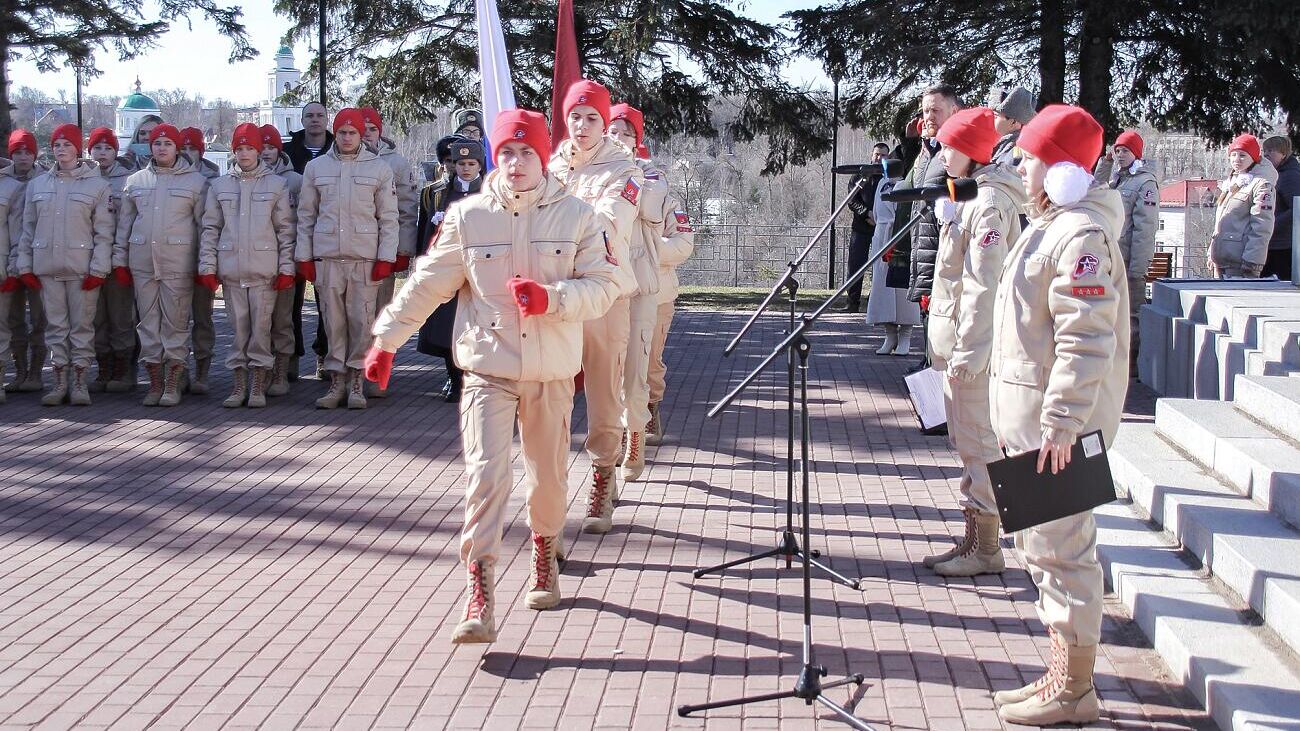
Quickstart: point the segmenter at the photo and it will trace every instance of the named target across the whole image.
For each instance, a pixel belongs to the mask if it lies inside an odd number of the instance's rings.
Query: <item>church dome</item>
[[[135,91],[123,99],[117,107],[118,111],[125,111],[159,113],[160,111],[158,104],[153,98],[141,92],[141,83],[138,78],[135,83]]]

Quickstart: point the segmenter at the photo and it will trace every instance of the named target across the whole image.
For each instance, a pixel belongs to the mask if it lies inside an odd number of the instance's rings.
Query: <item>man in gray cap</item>
[[[1017,86],[1006,89],[992,89],[987,105],[995,112],[994,118],[996,131],[1002,135],[994,149],[992,162],[1015,167],[1017,163],[1015,159],[1015,150],[1021,128],[1035,116],[1035,100],[1031,92],[1022,87]]]
[[[462,109],[454,112],[454,116],[456,127],[453,133],[465,136],[473,140],[483,140],[483,113],[476,109]]]

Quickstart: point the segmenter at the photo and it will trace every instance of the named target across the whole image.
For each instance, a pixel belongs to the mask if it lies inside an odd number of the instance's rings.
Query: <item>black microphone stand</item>
[[[931,205],[926,201],[906,224],[877,252],[812,313],[803,315],[797,327],[793,327],[784,340],[729,393],[707,413],[712,419],[729,405],[783,352],[797,355],[800,389],[800,424],[802,535],[804,547],[810,543],[810,420],[807,397],[808,365],[812,348],[806,334],[815,322],[842,295],[857,282],[916,225]],[[825,695],[825,691],[850,684],[861,685],[865,679],[860,672],[828,683],[820,680],[829,673],[825,667],[816,664],[812,635],[811,584],[812,559],[799,552],[803,567],[802,579],[803,621],[802,653],[803,661],[801,671],[792,690],[700,704],[679,706],[678,715],[685,717],[694,712],[790,698],[799,698],[810,706],[816,701],[832,711],[847,724],[861,731],[872,731],[871,727]],[[797,262],[791,262],[783,279],[764,302],[764,308],[775,296],[778,288],[783,288],[797,266]],[[729,353],[757,317],[757,312],[727,348]],[[760,557],[756,556],[733,563],[740,563]],[[775,555],[780,550],[762,555]]]

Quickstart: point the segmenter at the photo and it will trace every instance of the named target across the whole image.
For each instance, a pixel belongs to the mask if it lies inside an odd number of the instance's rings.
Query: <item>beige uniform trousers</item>
[[[295,339],[293,323],[293,316],[295,293],[294,287],[276,292],[271,325],[271,348],[274,355],[286,356],[292,358],[295,354]]]
[[[131,357],[135,346],[135,306],[132,287],[122,287],[111,276],[98,290],[98,302],[94,324],[95,328],[94,347],[97,356]]]
[[[583,322],[583,344],[582,365],[584,373],[584,389],[587,406],[588,435],[585,445],[595,467],[614,467],[618,458],[622,439],[624,410],[623,379],[630,329],[630,302],[628,298],[619,298],[603,317]]]
[[[228,318],[233,330],[233,339],[225,364],[231,371],[240,368],[270,368],[274,365],[271,324],[278,294],[268,282],[249,285],[232,282],[223,282],[222,290]]]
[[[970,509],[985,514],[997,514],[997,507],[987,467],[988,463],[1003,458],[992,426],[989,405],[989,375],[981,372],[971,383],[955,382],[944,375],[942,379],[946,410],[949,442],[957,452],[963,464],[963,471],[959,485],[961,497],[960,504],[963,509]]]
[[[213,308],[216,294],[206,287],[196,285],[192,290],[192,300],[191,304],[193,321],[192,334],[192,349],[196,360],[212,359],[215,345],[215,328],[213,320]]]
[[[45,342],[49,352],[51,365],[89,367],[94,360],[94,323],[98,300],[98,292],[83,292],[81,279],[61,281],[51,277],[40,277],[42,286],[40,293],[47,321],[45,331]]]
[[[172,279],[157,279],[137,277],[134,281],[134,289],[139,320],[136,331],[140,342],[140,361],[147,364],[184,363],[187,357],[194,284],[191,277]]]
[[[650,358],[657,321],[658,310],[655,295],[636,295],[629,299],[630,326],[623,380],[623,392],[625,409],[624,422],[629,431],[643,431],[650,418],[648,405],[650,400],[649,377]]]
[[[342,374],[345,369],[363,369],[365,356],[373,339],[370,333],[377,314],[376,307],[380,283],[370,280],[373,262],[363,260],[321,259],[316,266],[315,289],[326,329],[328,350],[325,361],[325,371]]]
[[[658,305],[656,324],[653,336],[648,373],[649,397],[650,403],[658,403],[663,400],[666,386],[666,366],[663,359],[664,350],[674,314],[675,302],[667,302]]]
[[[567,500],[567,463],[575,383],[569,378],[542,382],[513,381],[466,372],[460,406],[462,445],[468,484],[460,556],[465,563],[498,556],[513,481],[511,457],[514,428],[518,424],[523,462],[528,526],[539,535],[553,537],[563,530]]]
[[[23,287],[5,297],[10,298],[10,307],[7,317],[10,333],[11,347],[14,352],[23,352],[30,347],[32,353],[45,351],[45,335],[47,320],[42,298],[39,292],[33,292]]]

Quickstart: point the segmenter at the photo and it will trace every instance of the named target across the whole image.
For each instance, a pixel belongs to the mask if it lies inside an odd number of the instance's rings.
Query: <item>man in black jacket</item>
[[[858,193],[849,200],[848,205],[853,213],[847,272],[849,276],[864,265],[869,258],[871,243],[875,227],[873,210],[875,193],[882,176],[872,176],[867,180]],[[857,313],[860,308],[863,284],[861,279],[847,291],[847,302],[844,312]],[[889,153],[889,146],[882,142],[878,142],[873,147],[870,164],[879,164]],[[860,177],[856,176],[850,180],[850,191],[858,182]]]
[[[1275,224],[1263,270],[1261,276],[1275,275],[1282,280],[1291,280],[1293,253],[1293,198],[1300,195],[1300,164],[1293,153],[1292,144],[1289,138],[1282,136],[1272,136],[1262,142],[1262,154],[1277,168],[1278,176],[1276,187]]]
[[[328,115],[325,107],[318,102],[311,102],[303,107],[301,120],[304,128],[292,133],[284,149],[297,173],[302,174],[308,162],[327,152],[333,144],[333,134],[329,131]],[[305,281],[298,281],[295,286],[292,318],[294,327],[295,353],[288,366],[288,380],[296,381],[299,374],[299,359],[305,352],[302,319],[306,285]],[[321,378],[320,365],[328,348],[325,331],[318,321],[317,333],[311,347],[317,356],[317,377]]]

